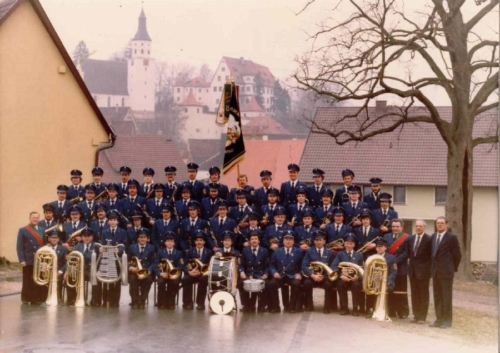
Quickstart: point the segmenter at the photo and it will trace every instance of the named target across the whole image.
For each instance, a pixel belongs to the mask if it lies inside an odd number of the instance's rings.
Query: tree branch
[[[466,27],[466,31],[467,33],[471,31],[474,26],[485,16],[494,8],[499,4],[499,0],[491,0],[489,4],[484,7],[472,18],[467,22]]]
[[[498,135],[493,135],[495,136],[482,137],[474,138],[472,141],[472,146],[473,148],[480,144],[497,143],[499,142],[498,137]]]
[[[471,110],[472,116],[475,116],[477,111],[488,98],[498,87],[498,83],[499,75],[498,71],[486,81],[480,89],[470,104],[470,108]]]
[[[492,109],[498,108],[499,104],[499,102],[497,101],[488,105],[482,106],[476,110],[474,117],[488,111]]]

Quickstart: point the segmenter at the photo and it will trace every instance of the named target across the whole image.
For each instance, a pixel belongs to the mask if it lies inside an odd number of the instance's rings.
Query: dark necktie
[[[220,222],[219,227],[223,228],[221,227],[223,227],[223,222],[224,224],[223,219],[224,218],[220,218]]]
[[[319,194],[319,189],[320,189],[317,185],[316,189],[316,193]]]
[[[354,210],[356,207],[356,203],[353,203],[352,206]]]
[[[59,202],[59,209],[62,209],[62,202]]]
[[[253,256],[256,257],[257,255],[257,249],[255,248],[253,248],[252,252],[253,250]]]
[[[290,255],[290,249],[286,249],[286,254],[288,258]]]
[[[114,202],[116,201],[112,200],[111,199],[110,204],[112,208],[114,206]]]
[[[317,249],[317,252],[320,258],[321,258],[321,249]]]
[[[273,212],[274,207],[272,204],[270,207],[270,211]]]
[[[243,207],[240,207],[240,211],[238,212],[240,212],[240,216],[244,215],[243,214]]]
[[[348,253],[349,255],[349,259],[352,259],[352,253],[350,250]]]
[[[328,209],[328,207],[324,207],[324,212],[327,213]]]
[[[115,233],[115,229],[113,229],[111,230],[112,238],[114,238]]]
[[[187,207],[187,202],[188,201],[184,200],[184,207]]]
[[[131,198],[131,203],[135,203],[135,198]]]
[[[306,233],[309,233],[309,228],[311,227],[307,226],[305,228]]]
[[[142,255],[144,251],[144,247],[141,247],[140,250],[140,254]]]
[[[164,227],[167,228],[168,226],[168,221],[164,221]]]
[[[291,189],[293,190],[295,187],[295,182],[291,182]]]
[[[50,228],[49,227],[50,222],[48,221],[46,221],[46,228]]]
[[[84,255],[88,255],[89,251],[89,245],[86,245],[85,248]]]
[[[73,232],[75,232],[77,228],[76,224],[78,223],[74,222],[73,223]]]
[[[92,203],[90,202],[88,202],[88,209],[90,210],[92,207]]]
[[[103,225],[104,227],[104,223],[102,220],[100,223],[100,233],[102,233]]]
[[[160,202],[158,199],[156,202],[156,207],[160,207]]]
[[[149,187],[147,184],[145,187],[145,193],[147,194],[149,191]]]
[[[122,184],[122,189],[125,190],[126,188],[126,184]]]
[[[170,250],[168,250],[168,256],[171,257],[172,253],[172,251]]]
[[[301,212],[302,210],[302,205],[299,205],[298,211]]]
[[[338,235],[340,231],[340,227],[337,223],[336,230],[336,235]]]
[[[198,257],[201,259],[202,254],[201,256],[201,251],[202,250],[198,249]]]
[[[414,248],[414,255],[416,254],[421,240],[421,236],[417,236],[417,241]]]
[[[367,233],[367,227],[364,227],[364,233],[363,234],[366,241]]]
[[[393,240],[396,240],[397,235],[395,234],[393,234]]]
[[[378,198],[377,194],[374,193],[373,196],[374,194],[374,200],[377,201],[377,196]]]
[[[387,211],[385,208],[383,211],[384,216],[387,216]]]
[[[191,220],[191,227],[195,227],[195,220]]]

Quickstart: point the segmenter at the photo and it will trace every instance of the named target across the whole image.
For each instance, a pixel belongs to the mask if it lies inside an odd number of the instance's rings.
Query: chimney
[[[378,115],[382,115],[386,113],[387,103],[387,101],[385,100],[377,100],[376,103],[376,114]]]

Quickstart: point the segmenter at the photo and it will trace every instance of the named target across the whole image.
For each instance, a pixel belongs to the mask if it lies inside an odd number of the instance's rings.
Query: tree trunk
[[[474,280],[471,269],[472,216],[472,178],[473,164],[472,141],[471,134],[463,134],[457,133],[454,137],[453,142],[448,145],[447,165],[448,179],[447,191],[446,214],[449,221],[449,227],[452,233],[456,234],[459,242],[462,254],[462,259],[457,274],[458,278]]]

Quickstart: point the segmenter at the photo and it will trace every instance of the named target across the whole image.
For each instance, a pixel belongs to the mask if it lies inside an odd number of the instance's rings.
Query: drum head
[[[221,291],[216,293],[210,298],[209,305],[211,310],[215,313],[221,315],[227,314],[231,312],[235,307],[235,302],[234,298],[230,293]]]

